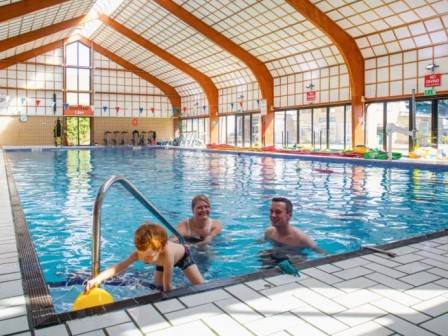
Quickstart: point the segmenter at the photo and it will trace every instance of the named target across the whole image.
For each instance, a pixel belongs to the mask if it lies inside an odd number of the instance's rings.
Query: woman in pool
[[[196,243],[200,245],[204,245],[212,241],[216,235],[220,233],[222,229],[221,223],[219,221],[211,219],[209,216],[211,207],[209,199],[204,195],[197,195],[192,200],[192,210],[193,216],[179,223],[177,227],[178,232],[182,234],[189,243]]]

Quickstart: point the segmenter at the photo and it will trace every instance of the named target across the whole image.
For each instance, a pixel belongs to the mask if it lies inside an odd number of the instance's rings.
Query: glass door
[[[447,149],[448,149],[448,99],[442,99],[438,101],[437,109],[438,107],[438,115],[437,132],[437,136],[438,148]]]
[[[432,138],[431,130],[432,126],[432,101],[416,101],[416,114],[415,118],[417,135],[416,133],[416,144],[421,147],[428,147],[433,143]]]
[[[90,117],[66,117],[66,138],[68,146],[76,146],[91,145],[91,137],[90,139],[91,132]]]
[[[388,124],[393,124],[406,130],[410,129],[409,128],[409,120],[410,116],[409,111],[409,100],[404,101],[387,102],[386,106],[387,116],[386,116]],[[395,132],[392,135],[392,151],[407,153],[409,150],[409,135]]]
[[[297,144],[297,112],[296,110],[292,110],[290,111],[286,111],[286,115],[285,128],[286,129],[285,136],[286,145],[289,146],[293,146]]]
[[[313,140],[314,148],[320,150],[327,149],[327,108],[314,108],[313,111]]]
[[[274,144],[277,146],[281,146],[283,147],[285,143],[285,112],[283,111],[278,111],[280,112],[275,112],[274,127],[275,125],[274,132]]]
[[[312,110],[310,109],[302,109],[304,110],[299,110],[299,119],[300,119],[299,123],[300,127],[299,132],[300,145],[308,149],[311,149],[312,145]]]
[[[345,106],[338,106],[334,107],[329,107],[329,143],[330,149],[334,149],[338,150],[345,149],[345,140],[344,136],[345,136],[344,124],[345,118],[344,114],[345,112]]]
[[[384,145],[385,134],[384,131],[384,103],[372,103],[367,105],[365,134],[366,140],[366,146],[370,148],[378,149],[382,150],[385,148]]]
[[[242,147],[243,145],[243,117],[245,116],[240,115],[236,115],[236,146]]]
[[[243,146],[246,147],[251,147],[251,115],[245,115],[244,118],[244,130],[243,134],[244,134]]]

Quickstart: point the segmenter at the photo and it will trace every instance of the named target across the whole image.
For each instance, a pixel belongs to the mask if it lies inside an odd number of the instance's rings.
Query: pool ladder
[[[100,251],[101,229],[101,211],[105,196],[107,192],[115,183],[119,183],[127,190],[161,222],[175,235],[181,244],[185,244],[184,238],[162,215],[151,202],[147,200],[143,194],[127,179],[121,176],[112,176],[103,183],[98,192],[95,199],[93,213],[93,231],[92,254],[92,276],[95,277],[100,273]]]

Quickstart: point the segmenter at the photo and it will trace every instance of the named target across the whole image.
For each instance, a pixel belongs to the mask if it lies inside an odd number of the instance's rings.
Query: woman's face
[[[206,202],[201,200],[197,202],[193,208],[193,216],[199,219],[206,219],[209,217],[210,211],[210,205]]]

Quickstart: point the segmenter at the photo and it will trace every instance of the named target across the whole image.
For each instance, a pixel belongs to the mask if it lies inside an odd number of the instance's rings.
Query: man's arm
[[[324,254],[327,252],[320,248],[319,248],[313,240],[304,233],[300,231],[298,231],[302,244],[306,247],[307,247],[311,249],[317,253]]]

